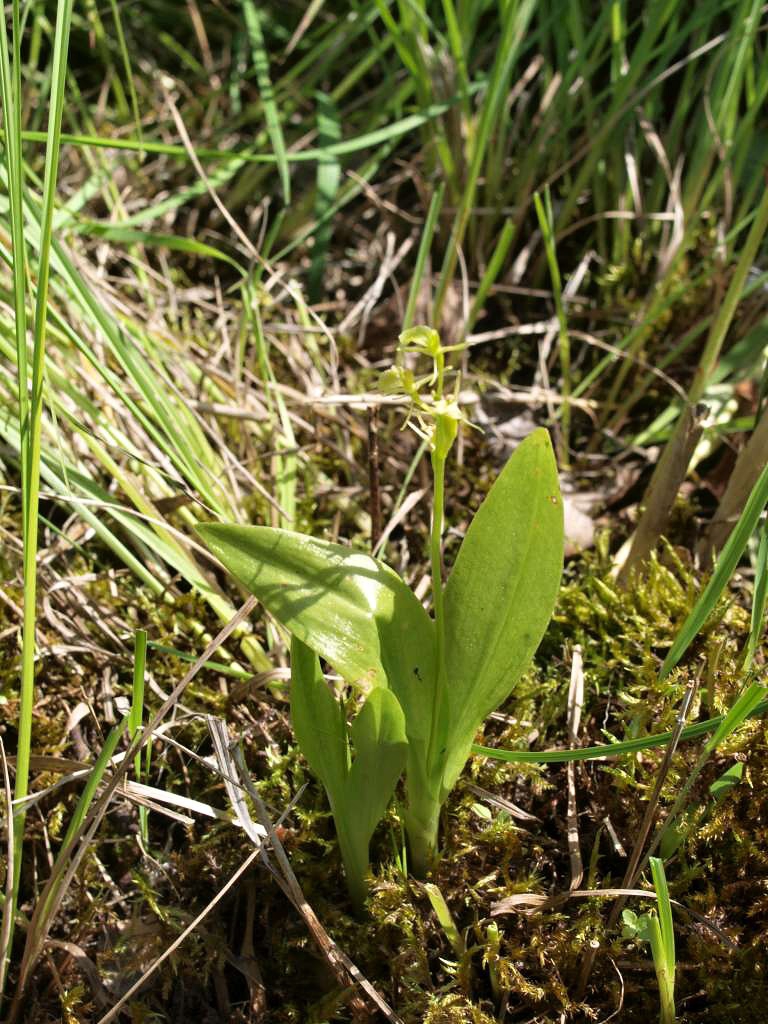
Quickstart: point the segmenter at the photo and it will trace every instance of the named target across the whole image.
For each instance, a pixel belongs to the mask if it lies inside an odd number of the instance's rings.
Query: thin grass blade
[[[290,204],[291,194],[290,172],[280,115],[277,105],[270,73],[269,61],[262,29],[261,16],[254,0],[241,0],[249,39],[251,46],[253,62],[259,88],[267,126],[280,176],[285,205]]]
[[[766,466],[752,491],[741,515],[718,559],[713,573],[694,607],[681,628],[665,659],[660,672],[660,679],[664,679],[679,662],[709,617],[733,574],[768,502],[768,466]]]

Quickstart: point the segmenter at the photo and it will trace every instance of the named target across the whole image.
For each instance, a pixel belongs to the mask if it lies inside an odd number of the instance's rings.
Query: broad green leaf
[[[408,747],[403,713],[392,691],[378,687],[371,692],[348,731],[343,705],[332,696],[324,680],[317,655],[294,636],[291,649],[292,688],[291,709],[295,734],[300,747],[313,772],[318,776],[326,791],[332,811],[351,896],[358,909],[362,908],[367,891],[365,877],[369,861],[369,843],[376,826],[384,815],[404,766]],[[349,735],[353,741],[354,759],[350,765]]]
[[[294,636],[291,647],[291,717],[297,742],[312,771],[317,775],[328,793],[331,806],[335,807],[342,799],[349,766],[349,752],[346,724],[343,707],[330,692],[322,674],[317,655]]]
[[[633,939],[638,933],[639,928],[638,921],[638,915],[632,909],[626,908],[622,912],[622,921],[624,926],[622,934],[624,938]]]
[[[347,811],[351,829],[365,846],[367,859],[367,848],[376,825],[383,817],[406,762],[407,744],[404,715],[397,699],[391,691],[378,688],[370,693],[363,707],[351,724],[351,736],[355,755],[348,777]]]
[[[445,789],[449,789],[460,772],[478,726],[508,697],[533,655],[550,620],[559,587],[563,563],[563,509],[554,457],[547,432],[540,428],[524,440],[510,458],[471,523],[445,589],[445,624],[448,721],[446,743],[449,759],[444,780]]]
[[[415,595],[392,569],[366,554],[291,531],[255,526],[206,524],[197,528],[207,545],[233,575],[294,635],[326,660],[345,679],[366,689],[379,685],[412,694],[412,699],[431,703],[434,680],[434,627]]]

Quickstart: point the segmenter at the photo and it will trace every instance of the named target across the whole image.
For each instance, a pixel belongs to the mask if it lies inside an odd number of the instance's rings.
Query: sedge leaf
[[[720,554],[711,577],[681,628],[667,655],[660,671],[659,679],[664,680],[679,662],[708,619],[735,570],[768,502],[768,465],[761,473],[748,498],[740,516]]]
[[[735,762],[716,780],[710,785],[709,790],[710,794],[714,797],[716,803],[720,803],[734,787],[738,785],[742,779],[744,766],[742,762]]]
[[[245,18],[246,27],[251,47],[253,63],[261,98],[268,133],[272,144],[281,182],[284,201],[287,206],[290,202],[291,193],[290,182],[290,169],[280,115],[271,78],[269,59],[261,22],[262,14],[254,0],[241,0]]]

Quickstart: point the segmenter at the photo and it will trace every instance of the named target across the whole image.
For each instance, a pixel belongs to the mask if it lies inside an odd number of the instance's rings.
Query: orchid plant
[[[447,393],[445,357],[451,350],[430,327],[415,327],[401,334],[399,350],[432,360],[431,372],[420,378],[399,364],[383,376],[382,387],[406,395],[411,406],[408,422],[428,443],[434,480],[430,542],[432,605],[430,614],[402,578],[385,563],[364,552],[299,533],[269,527],[210,524],[199,526],[200,535],[220,561],[292,635],[292,716],[298,744],[328,793],[352,897],[359,906],[364,897],[369,841],[405,769],[405,823],[414,873],[423,877],[437,851],[440,811],[467,762],[475,735],[489,714],[506,701],[533,655],[551,618],[563,565],[563,509],[555,460],[547,431],[536,429],[515,450],[470,523],[447,581],[443,583],[442,556],[445,464],[465,417],[459,403],[459,384]],[[342,704],[329,690],[321,672],[319,657],[365,698],[350,727]]]

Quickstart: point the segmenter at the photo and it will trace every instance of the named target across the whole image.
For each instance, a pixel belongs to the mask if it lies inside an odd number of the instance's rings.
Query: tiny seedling
[[[438,886],[433,883],[424,883],[424,889],[446,938],[450,944],[454,953],[459,961],[467,952],[466,944],[456,924],[443,894]]]
[[[520,444],[499,475],[468,528],[446,584],[441,577],[445,463],[464,418],[456,397],[445,393],[445,355],[452,350],[442,346],[435,330],[416,326],[401,334],[400,348],[432,359],[433,371],[421,380],[399,365],[386,373],[384,387],[406,394],[411,401],[410,424],[429,446],[434,478],[430,552],[432,572],[432,616],[398,574],[380,560],[344,546],[282,529],[209,523],[198,528],[205,542],[226,568],[298,639],[358,690],[375,698],[380,714],[400,703],[407,740],[405,821],[414,871],[423,877],[436,851],[440,811],[470,755],[473,741],[484,720],[506,700],[531,659],[551,618],[563,565],[563,511],[554,456],[547,431],[537,429]],[[317,714],[297,727],[298,742],[329,793],[340,793],[339,752],[347,741],[336,706],[333,743],[315,737]],[[310,691],[331,710],[321,693],[322,676],[302,663],[294,678],[306,696]],[[351,810],[350,796],[331,798],[339,836],[351,830],[339,819]],[[394,756],[379,782],[379,795],[395,785]],[[344,787],[357,785],[353,764]],[[355,799],[374,807],[370,791]],[[368,828],[369,819],[356,840],[358,852]],[[375,735],[364,740],[374,758]]]
[[[662,860],[651,857],[650,863],[658,904],[658,913],[651,911],[640,916],[630,909],[625,909],[622,915],[624,938],[649,941],[658,983],[660,999],[660,1024],[674,1024],[676,1018],[674,996],[676,957],[671,904]]]

